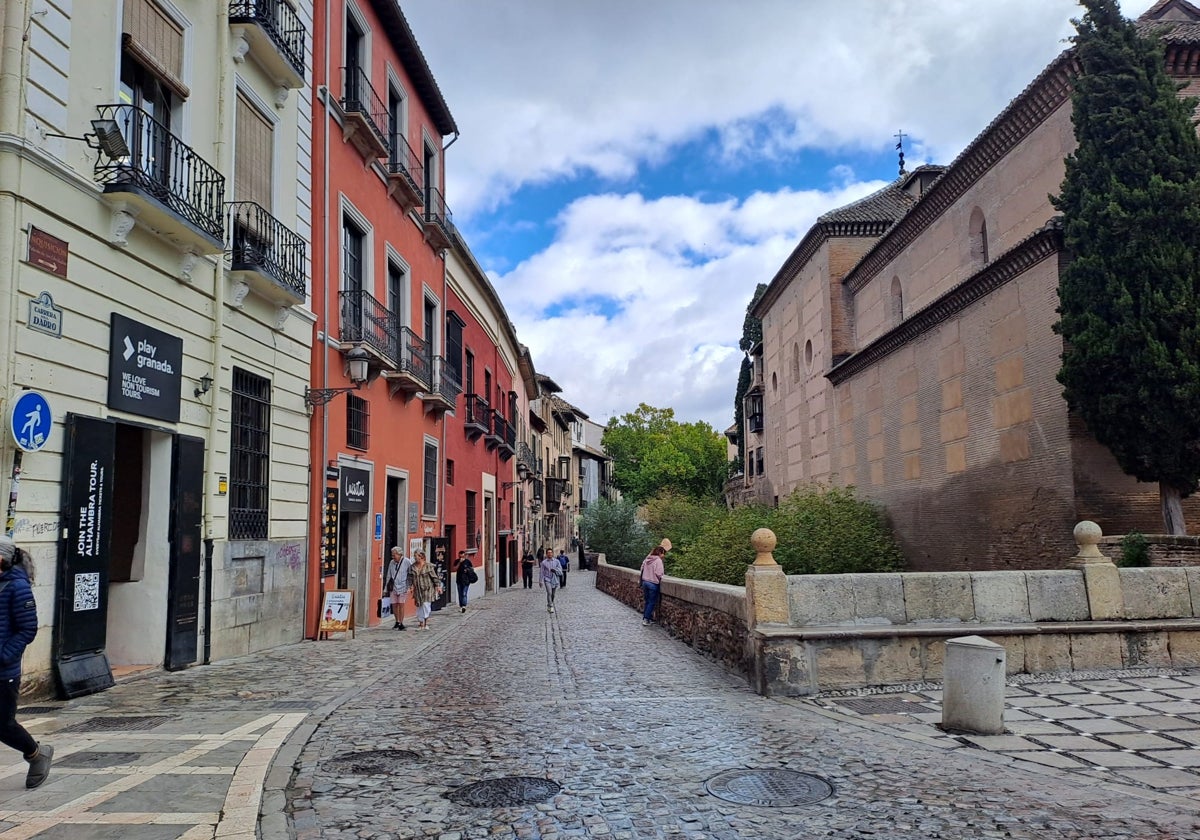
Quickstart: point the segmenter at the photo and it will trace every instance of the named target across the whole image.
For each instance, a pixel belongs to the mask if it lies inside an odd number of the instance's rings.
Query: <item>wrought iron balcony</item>
[[[373,159],[389,156],[390,146],[387,131],[388,119],[386,106],[371,85],[367,73],[362,67],[351,65],[342,68],[343,78],[343,96],[339,103],[344,113],[343,130],[347,138],[355,144],[364,158]]]
[[[443,412],[454,409],[458,396],[462,390],[455,373],[445,358],[441,356],[435,356],[432,362],[433,380],[431,389],[423,393],[421,399],[425,402],[426,410],[438,411]]]
[[[451,241],[452,215],[445,203],[444,197],[438,189],[430,187],[427,192],[422,218],[425,240],[436,250],[443,250],[449,248]]]
[[[515,452],[516,438],[516,430],[514,425],[506,419],[500,418],[498,414],[497,417],[503,424],[501,431],[501,439],[497,449],[499,455],[502,460],[506,462],[512,458]]]
[[[132,105],[114,104],[98,106],[102,118],[116,120],[130,153],[127,157],[112,159],[100,154],[95,167],[95,176],[108,201],[132,204],[136,218],[168,238],[177,240],[201,253],[214,254],[225,251],[225,178],[203,158],[148,113]]]
[[[489,450],[495,449],[499,445],[502,440],[502,432],[505,421],[498,409],[491,409],[487,419],[487,430],[484,435],[484,440],[485,444]]]
[[[491,410],[484,398],[476,394],[467,394],[465,398],[464,429],[469,439],[474,440],[490,430],[490,414]]]
[[[305,51],[307,32],[302,21],[292,6],[283,0],[231,0],[229,9],[230,25],[235,33],[246,41],[249,52],[270,75],[286,88],[303,88],[305,79]]]
[[[303,304],[306,294],[305,270],[306,260],[306,245],[303,239],[283,225],[262,207],[254,202],[234,202],[229,204],[232,239],[230,251],[230,273],[237,279],[246,282],[254,292],[278,305]]]
[[[403,136],[396,134],[392,134],[388,170],[388,192],[402,207],[406,213],[422,206],[424,197],[422,185],[424,174],[424,165]]]
[[[408,395],[428,391],[431,386],[431,373],[428,343],[416,334],[410,327],[399,327],[395,343],[388,353],[395,361],[395,369],[383,371],[383,375],[388,381],[391,395],[400,392]]]
[[[340,292],[340,340],[344,349],[354,345],[361,346],[369,353],[376,367],[396,368],[398,360],[396,352],[399,325],[395,314],[364,290],[348,290]]]
[[[517,444],[516,456],[517,458],[517,470],[520,477],[525,478],[532,476],[537,472],[537,460],[530,447],[526,442],[522,441]]]

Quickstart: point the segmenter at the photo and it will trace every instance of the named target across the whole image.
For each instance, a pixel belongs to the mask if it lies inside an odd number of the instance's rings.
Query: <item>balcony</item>
[[[421,398],[425,404],[426,413],[433,411],[441,413],[454,409],[458,396],[462,390],[455,373],[445,358],[436,355],[433,359],[433,380],[431,389],[423,393]]]
[[[368,353],[371,366],[382,369],[395,368],[398,362],[396,351],[399,327],[397,316],[364,290],[348,290],[340,292],[340,335],[341,349],[345,351],[354,346],[362,346]]]
[[[566,479],[558,478],[548,478],[546,481],[546,508],[548,512],[557,512],[561,507],[562,497],[569,494],[569,485]]]
[[[343,79],[343,97],[339,102],[344,115],[343,131],[345,139],[353,142],[365,160],[371,160],[388,156],[390,149],[387,132],[388,119],[386,107],[371,85],[365,69],[357,66],[342,67]]]
[[[230,255],[230,273],[235,280],[245,282],[253,292],[279,306],[287,306],[304,303],[306,295],[305,267],[306,247],[304,240],[283,225],[258,204],[251,202],[236,202],[228,204],[232,237]]]
[[[502,440],[502,434],[505,421],[499,410],[493,409],[489,412],[487,420],[487,429],[484,435],[484,441],[486,446],[489,451],[497,448]]]
[[[517,462],[516,468],[520,478],[525,479],[532,476],[536,473],[537,467],[536,457],[534,455],[528,444],[523,441],[518,443],[516,452]]]
[[[435,187],[429,187],[422,216],[422,221],[425,239],[434,250],[443,250],[449,248],[451,241],[452,215],[446,206],[444,196]]]
[[[225,230],[224,177],[197,153],[146,112],[132,105],[112,104],[98,107],[101,118],[116,120],[130,153],[127,157],[111,159],[101,153],[95,167],[95,180],[103,186],[103,194],[117,212],[127,214],[126,224],[114,220],[113,242],[124,246],[124,237],[133,219],[184,249],[201,254],[217,254],[225,251]]]
[[[428,344],[408,327],[401,327],[398,332],[396,342],[389,352],[390,356],[395,360],[395,369],[383,371],[384,378],[389,382],[389,394],[403,393],[407,397],[415,393],[428,391],[431,385],[431,372],[429,364]]]
[[[291,5],[283,0],[231,0],[229,10],[230,27],[235,36],[246,43],[246,51],[263,69],[284,88],[300,89],[305,85],[305,49],[307,33],[303,23]]]
[[[422,183],[424,176],[424,166],[402,135],[394,134],[392,138],[388,169],[388,194],[399,203],[406,214],[422,206],[424,198]]]
[[[464,430],[469,440],[474,441],[490,430],[490,409],[485,399],[476,394],[467,394],[465,399]]]
[[[497,415],[503,424],[500,443],[497,448],[498,453],[502,461],[508,462],[515,454],[516,438],[516,430],[513,424],[502,418]]]

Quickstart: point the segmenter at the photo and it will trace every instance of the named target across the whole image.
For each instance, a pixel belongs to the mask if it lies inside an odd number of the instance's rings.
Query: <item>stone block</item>
[[[1119,635],[1115,633],[1074,634],[1070,636],[1071,660],[1071,670],[1113,669],[1121,667],[1124,660]]]
[[[941,409],[945,411],[963,407],[963,401],[962,384],[961,379],[956,378],[942,383],[942,398]]]
[[[923,670],[920,655],[920,645],[917,639],[912,637],[889,639],[862,639],[859,644],[861,650],[866,683],[870,685],[888,685],[921,681]]]
[[[860,624],[904,624],[907,619],[905,608],[904,589],[901,574],[854,574],[843,576],[849,583],[854,598],[854,622]]]
[[[924,680],[931,681],[940,681],[942,678],[945,654],[945,640],[941,638],[925,637],[920,640],[922,671]]]
[[[1002,734],[1004,730],[1006,651],[1003,646],[978,636],[968,636],[947,640],[943,683],[942,728],[950,730],[972,732],[982,734]]]
[[[815,681],[821,688],[834,687],[849,688],[867,685],[863,655],[857,640],[823,640],[809,643],[809,647],[813,654],[813,664]]]
[[[965,409],[956,409],[942,413],[939,421],[940,433],[940,442],[945,443],[966,438],[968,434],[968,417]]]
[[[1024,357],[1020,355],[1014,355],[997,364],[995,368],[996,380],[996,391],[1000,393],[1014,389],[1023,385],[1024,381],[1023,375],[1024,371]]]
[[[1124,599],[1125,617],[1131,619],[1192,617],[1192,600],[1186,568],[1148,568],[1123,568],[1118,570],[1120,587]]]
[[[816,693],[816,686],[809,668],[806,646],[802,643],[779,641],[781,642],[764,643],[760,653],[758,678],[759,684],[759,693],[764,696],[806,696]]]
[[[1025,572],[1030,614],[1032,621],[1075,621],[1088,620],[1090,616],[1087,593],[1083,574],[1076,570],[1039,570]]]
[[[1006,673],[1011,675],[1023,672],[1025,657],[1025,648],[1027,637],[1022,635],[1007,635],[1003,636],[991,636],[988,640],[1004,648],[1006,661]]]
[[[1155,632],[1122,634],[1123,640],[1122,651],[1124,667],[1170,667],[1171,663],[1167,631],[1156,631]]]
[[[785,624],[789,622],[788,587],[788,578],[779,565],[769,565],[758,566],[752,565],[747,568],[746,577],[747,625],[752,627],[758,624]]]
[[[982,622],[1031,622],[1028,592],[1025,573],[1017,571],[970,572],[975,617]]]
[[[1186,667],[1191,668],[1200,667],[1200,631],[1186,631],[1169,632],[1168,637],[1169,649],[1172,667],[1182,668]]]
[[[1200,616],[1200,568],[1188,568],[1186,571],[1192,606],[1192,611],[1191,615],[1194,617]]]
[[[1024,427],[1006,429],[999,434],[999,451],[1001,462],[1010,463],[1029,459],[1031,454],[1028,429]]]
[[[966,468],[966,452],[964,443],[959,442],[950,444],[945,447],[945,455],[946,461],[945,468],[947,473],[954,473],[963,472]]]
[[[950,622],[974,620],[975,616],[971,585],[971,574],[966,572],[939,572],[935,573],[907,573],[903,577],[906,616],[909,623],[923,621]]]
[[[798,575],[788,577],[788,595],[790,622],[793,626],[844,624],[853,623],[855,616],[853,578],[862,576],[825,575]]]
[[[920,454],[912,454],[904,457],[904,479],[911,480],[919,479],[921,476]]]
[[[1055,633],[1054,635],[1036,635],[1026,637],[1024,643],[1025,671],[1032,674],[1070,672],[1071,666],[1070,637]]]

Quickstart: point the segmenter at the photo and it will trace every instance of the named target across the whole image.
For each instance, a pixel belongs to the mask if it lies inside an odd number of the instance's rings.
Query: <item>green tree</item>
[[[644,524],[637,518],[637,507],[632,501],[624,499],[615,503],[602,499],[585,508],[580,519],[580,528],[585,544],[591,549],[605,554],[606,561],[615,565],[637,568],[651,549],[653,542]]]
[[[752,368],[749,352],[754,345],[762,341],[762,321],[752,315],[752,311],[767,290],[767,284],[759,282],[747,307],[743,325],[743,334],[738,347],[744,354],[739,370],[739,377],[735,394],[734,419],[739,464],[745,464],[745,444],[743,431],[744,417],[744,401],[745,395],[751,384]]]
[[[725,439],[705,422],[681,423],[675,420],[673,409],[658,409],[642,403],[636,411],[609,420],[602,439],[604,450],[613,459],[613,485],[627,498],[640,503],[664,491],[673,491],[692,498],[716,498],[721,493],[726,476],[726,456]]]
[[[1064,242],[1071,259],[1059,275],[1059,324],[1064,347],[1059,380],[1070,408],[1081,416],[1096,439],[1110,450],[1124,471],[1142,481],[1158,482],[1166,532],[1185,533],[1180,499],[1196,491],[1200,475],[1200,333],[1197,316],[1200,304],[1200,145],[1192,119],[1194,101],[1179,99],[1176,85],[1165,72],[1160,43],[1140,36],[1131,22],[1122,17],[1116,0],[1081,0],[1086,10],[1073,39],[1081,70],[1073,89],[1073,119],[1078,147],[1068,158],[1060,194],[1051,201],[1064,215]]]

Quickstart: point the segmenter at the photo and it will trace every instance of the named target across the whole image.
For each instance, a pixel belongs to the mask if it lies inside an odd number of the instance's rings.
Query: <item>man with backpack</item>
[[[469,586],[478,581],[478,576],[465,550],[460,550],[456,562],[456,584],[459,598],[460,612],[465,613],[468,603]]]

